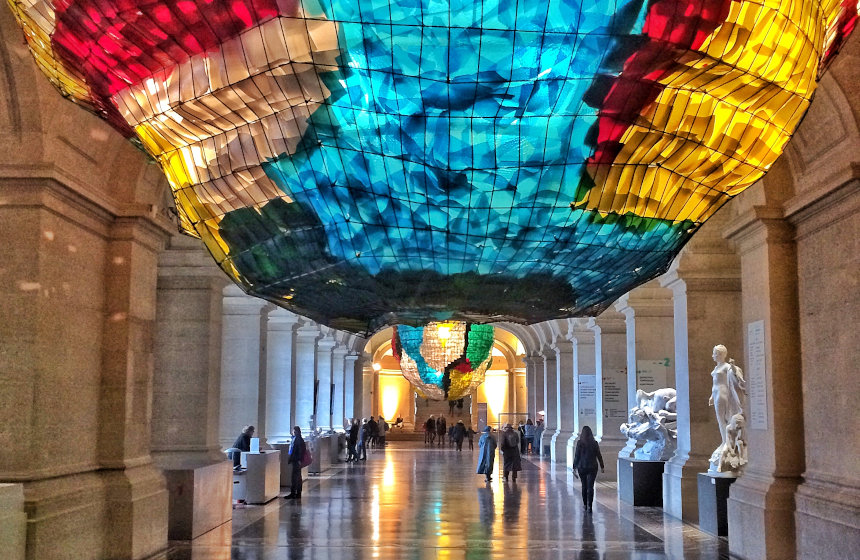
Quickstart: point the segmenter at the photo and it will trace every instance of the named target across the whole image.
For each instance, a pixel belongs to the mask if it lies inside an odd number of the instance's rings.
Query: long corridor
[[[546,559],[611,560],[620,559],[729,559],[727,542],[665,515],[657,508],[633,508],[617,502],[614,480],[599,479],[593,514],[582,511],[579,482],[562,467],[553,468],[547,461],[525,456],[518,482],[503,482],[499,471],[488,485],[475,471],[477,449],[458,452],[451,448],[429,448],[420,443],[395,442],[383,450],[371,450],[366,462],[342,465],[306,481],[301,502],[279,498],[263,506],[250,506],[234,509],[234,521],[189,543],[174,543],[162,557],[166,560],[206,560],[453,559],[541,560]]]

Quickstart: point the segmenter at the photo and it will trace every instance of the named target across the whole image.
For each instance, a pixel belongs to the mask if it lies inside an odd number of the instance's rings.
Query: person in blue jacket
[[[488,426],[484,428],[483,433],[479,441],[479,449],[478,462],[476,474],[484,474],[488,483],[492,480],[492,476],[497,445],[496,439],[492,434],[492,428]]]
[[[289,449],[289,457],[288,462],[292,465],[291,478],[291,487],[290,494],[283,497],[286,499],[300,499],[302,491],[302,460],[306,451],[306,445],[301,434],[301,429],[298,425],[293,427],[293,437]]]

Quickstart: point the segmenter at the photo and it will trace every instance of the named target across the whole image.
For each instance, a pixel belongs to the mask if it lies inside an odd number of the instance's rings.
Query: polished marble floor
[[[196,560],[465,559],[539,560],[546,559],[606,560],[625,559],[728,559],[727,542],[665,515],[657,508],[633,508],[617,502],[614,480],[598,480],[593,514],[582,511],[579,483],[565,469],[534,458],[526,458],[517,483],[501,481],[500,472],[489,485],[475,471],[477,451],[425,447],[419,442],[396,442],[381,450],[370,451],[367,462],[344,464],[306,482],[301,503],[278,498],[265,505],[234,508],[234,521],[189,543],[172,543],[163,560]]]

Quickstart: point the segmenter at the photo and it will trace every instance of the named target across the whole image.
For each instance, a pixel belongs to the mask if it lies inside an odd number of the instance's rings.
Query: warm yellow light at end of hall
[[[397,412],[400,398],[400,391],[397,386],[389,385],[383,389],[382,400],[382,411],[385,418],[390,420],[394,418]]]
[[[507,376],[503,376],[487,375],[483,384],[488,406],[492,414],[496,416],[502,412],[507,388]]]

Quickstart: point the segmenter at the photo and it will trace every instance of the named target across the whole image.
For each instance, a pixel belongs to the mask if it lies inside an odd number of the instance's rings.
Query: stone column
[[[151,451],[154,460],[165,476],[169,493],[169,539],[174,540],[190,540],[229,521],[232,516],[232,463],[226,459],[218,440],[220,398],[223,291],[229,280],[206,252],[199,240],[177,234],[171,238],[169,248],[159,255],[156,320]]]
[[[316,423],[318,428],[325,432],[332,429],[332,419],[331,404],[332,390],[331,386],[332,380],[332,351],[337,343],[332,337],[326,336],[317,342],[317,356],[316,373],[318,385],[318,391],[316,409]]]
[[[577,436],[584,425],[590,426],[596,437],[598,432],[597,417],[596,362],[596,341],[595,332],[587,327],[587,320],[577,319],[572,324],[570,336],[573,342],[574,358],[574,384],[577,397],[574,401],[574,431]],[[594,394],[588,394],[593,390]]]
[[[266,363],[265,424],[265,436],[268,443],[282,443],[287,441],[294,425],[293,388],[295,373],[295,333],[300,318],[295,314],[282,308],[276,308],[269,311],[266,316]]]
[[[159,255],[154,363],[151,452],[156,463],[164,469],[167,463],[216,462],[225,460],[218,438],[221,370],[222,320],[222,292],[229,281],[202,246],[199,240],[177,234],[170,241],[169,248]]]
[[[505,408],[507,412],[514,413],[518,412],[516,404],[516,397],[515,380],[513,370],[510,368],[506,370],[506,389]]]
[[[294,391],[295,415],[294,419],[295,425],[300,426],[305,434],[309,432],[316,427],[312,418],[314,406],[314,387],[316,379],[316,361],[317,357],[316,346],[320,333],[319,328],[314,325],[304,325],[297,330],[295,352],[295,376]]]
[[[344,356],[344,387],[343,391],[344,397],[344,407],[343,411],[345,418],[354,418],[358,416],[359,412],[356,408],[356,402],[361,402],[356,400],[356,384],[358,364],[357,361],[359,357],[356,352],[350,352]]]
[[[621,314],[610,311],[606,311],[595,319],[588,320],[588,328],[594,332],[595,344],[597,430],[594,435],[599,441],[606,469],[606,478],[616,478],[617,463],[615,459],[626,442],[620,431],[620,424],[627,421],[626,398],[627,359],[626,327],[624,318]]]
[[[526,370],[526,392],[528,416],[534,420],[537,418],[537,404],[538,400],[537,395],[537,386],[536,382],[537,370],[537,359],[532,356],[526,356],[524,359]]]
[[[574,433],[574,411],[575,405],[573,344],[569,339],[559,337],[552,348],[555,353],[557,374],[556,379],[555,396],[557,417],[555,433],[552,437],[551,458],[552,462],[565,462],[572,465],[572,455],[568,462],[568,447]]]
[[[793,226],[783,219],[780,209],[754,206],[735,220],[727,236],[737,242],[741,256],[743,295],[743,323],[747,329],[761,327],[754,343],[761,368],[750,363],[750,340],[747,332],[746,351],[728,349],[745,372],[749,397],[744,410],[749,460],[742,476],[732,485],[728,508],[730,548],[732,552],[749,559],[792,558],[796,555],[794,494],[802,480],[804,460],[803,417],[797,413],[798,395],[802,394],[801,365],[798,359],[800,344],[797,292],[797,258]]]
[[[558,373],[557,358],[555,352],[551,347],[547,347],[543,352],[544,364],[544,400],[546,413],[545,418],[545,429],[542,435],[541,442],[541,455],[551,457],[552,439],[558,427],[557,393]]]
[[[637,288],[621,297],[615,304],[615,309],[624,316],[626,331],[626,360],[627,412],[638,404],[636,400],[638,360],[646,360],[661,361],[668,364],[670,380],[666,385],[675,388],[674,361],[674,314],[671,290],[661,287],[655,280]],[[619,457],[626,458],[631,457],[636,447],[636,440],[630,439],[619,452]]]
[[[666,464],[663,477],[663,506],[666,513],[691,522],[698,522],[698,505],[697,474],[708,470],[710,455],[721,441],[713,408],[707,406],[712,386],[710,373],[713,369],[712,350],[716,344],[725,344],[732,355],[737,355],[742,339],[740,325],[740,286],[738,262],[734,254],[716,243],[703,226],[698,235],[674,262],[671,270],[660,279],[661,285],[671,290],[673,294],[678,431],[677,451]],[[719,231],[720,223],[712,218],[707,224]]]
[[[362,371],[361,394],[361,404],[360,417],[366,417],[373,414],[374,408],[375,391],[374,390],[375,380],[377,376],[377,372],[372,369],[370,360],[363,360],[361,366]]]
[[[157,280],[157,254],[165,240],[164,232],[144,218],[119,218],[111,225],[107,243],[103,332],[102,337],[102,370],[98,410],[98,457],[109,515],[104,518],[106,556],[113,558],[139,558],[153,551],[152,526],[166,527],[163,513],[167,504],[164,479],[152,463],[149,450],[154,360],[153,351]],[[123,533],[122,540],[112,537]]]
[[[860,550],[860,479],[857,460],[858,432],[855,422],[858,407],[857,382],[860,306],[857,287],[857,259],[860,224],[860,166],[855,159],[840,160],[843,175],[828,185],[826,196],[817,191],[818,200],[790,216],[796,230],[798,283],[803,399],[800,404],[793,382],[783,379],[782,369],[791,372],[797,361],[798,348],[792,344],[785,330],[789,325],[777,325],[788,304],[778,300],[787,287],[783,278],[771,288],[770,300],[776,309],[770,320],[768,367],[768,404],[773,413],[766,441],[773,441],[776,464],[772,475],[776,486],[785,485],[779,478],[793,478],[797,464],[793,447],[800,438],[796,426],[798,411],[802,406],[805,471],[796,495],[797,558],[851,558]],[[774,244],[767,268],[774,276],[781,258],[778,242]],[[847,75],[856,75],[852,64],[857,55],[844,61],[842,68]],[[771,508],[779,493],[768,488],[767,507]],[[850,150],[851,142],[837,136],[834,142]],[[855,33],[852,49],[857,53],[858,37]],[[750,501],[749,493],[743,492],[738,499]],[[736,505],[730,506],[730,524]],[[783,515],[778,507],[774,515]],[[771,526],[769,534],[778,532]],[[818,145],[810,148],[817,153]]]
[[[254,425],[263,433],[264,411],[260,410],[261,356],[261,311],[267,304],[264,300],[246,295],[241,289],[233,284],[224,289],[222,334],[221,389],[220,393],[221,413],[219,433],[219,441],[223,449],[229,448],[245,425]]]
[[[337,431],[342,431],[344,428],[344,422],[347,417],[345,414],[345,400],[346,356],[348,349],[342,345],[337,345],[332,352],[332,382],[334,386],[333,401],[332,428]]]

